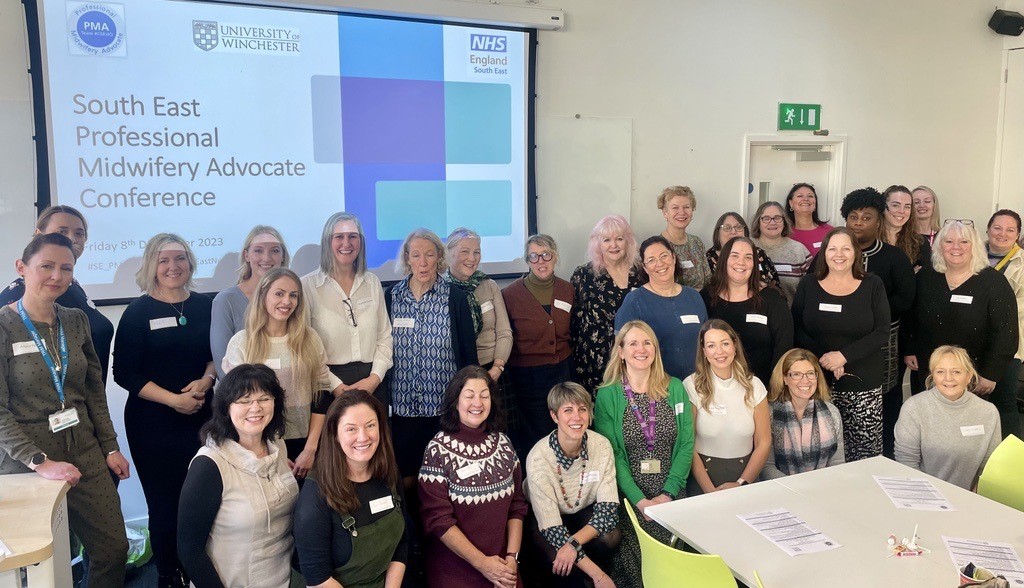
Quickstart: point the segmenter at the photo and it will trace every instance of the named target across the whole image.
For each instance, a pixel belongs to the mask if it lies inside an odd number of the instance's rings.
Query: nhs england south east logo
[[[210,51],[216,47],[219,41],[218,32],[218,25],[216,21],[199,21],[193,20],[193,40],[195,45],[199,48],[205,51]]]

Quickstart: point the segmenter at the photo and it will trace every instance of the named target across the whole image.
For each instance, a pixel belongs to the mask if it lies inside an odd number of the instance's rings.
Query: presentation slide
[[[403,238],[414,228],[427,227],[444,238],[455,227],[466,226],[482,234],[483,270],[493,274],[523,271],[522,250],[529,228],[527,159],[529,59],[529,32],[275,8],[161,0],[98,2],[39,0],[51,203],[75,206],[89,222],[89,243],[74,274],[93,299],[122,299],[140,295],[134,279],[147,238],[161,232],[175,232],[189,241],[199,262],[195,274],[199,291],[217,291],[235,283],[240,246],[252,226],[266,223],[282,231],[299,273],[316,269],[322,225],[329,215],[342,209],[358,215],[365,231],[368,266],[384,280],[397,279],[392,265]]]

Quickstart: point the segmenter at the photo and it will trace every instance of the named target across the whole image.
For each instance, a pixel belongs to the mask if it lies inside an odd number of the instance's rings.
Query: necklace
[[[583,480],[585,475],[587,464],[587,458],[581,456],[582,463],[582,467],[580,475],[580,484],[576,499],[574,504],[569,500],[567,492],[563,482],[561,463],[556,460],[556,471],[558,475],[558,482],[562,497],[562,499],[568,508],[573,509],[579,506],[581,499],[583,488]]]
[[[175,307],[173,303],[167,302],[178,315],[178,319],[177,321],[180,326],[185,326],[187,323],[187,318],[183,315],[185,300],[181,301],[181,310]]]

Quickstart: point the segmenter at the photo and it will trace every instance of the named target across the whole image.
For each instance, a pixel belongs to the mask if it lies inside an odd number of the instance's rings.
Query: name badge
[[[778,272],[792,272],[793,270],[793,266],[788,264],[775,264],[775,267]]]
[[[458,477],[463,480],[481,473],[481,468],[477,463],[472,463],[456,470]]]
[[[819,303],[819,311],[827,312],[842,313],[842,304],[835,304]]]
[[[641,461],[641,473],[646,474],[659,474],[661,471],[660,460],[656,459],[647,459]]]
[[[972,304],[973,300],[973,296],[957,295],[951,295],[950,301],[954,303],[967,304]]]
[[[32,353],[38,353],[39,351],[37,345],[32,341],[26,341],[22,342],[17,342],[12,344],[12,355],[15,356]]]
[[[727,411],[726,407],[721,405],[716,404],[712,403],[708,408],[708,412],[713,415],[726,415]]]
[[[691,269],[695,267],[694,263],[692,261],[688,260],[682,260],[680,264],[682,268],[687,269]]]
[[[985,428],[983,424],[967,426],[961,426],[960,430],[963,437],[967,437],[980,436],[985,434]]]
[[[79,419],[76,407],[72,407],[53,413],[48,416],[49,425],[51,432],[58,432],[69,428],[79,424]]]
[[[751,323],[759,323],[764,325],[768,325],[768,319],[766,315],[752,313],[746,315],[746,322]]]
[[[365,298],[367,299],[362,299],[358,301],[356,305],[357,309],[362,310],[367,308],[371,306],[374,302],[372,298]]]
[[[581,475],[581,485],[600,482],[601,478],[601,471],[589,471]]]
[[[408,317],[398,317],[393,320],[393,328],[415,328],[415,319]]]
[[[269,368],[273,370],[278,370],[282,368],[282,363],[281,358],[267,358],[263,363]]]
[[[822,242],[814,242],[816,243],[812,243],[812,246],[817,249],[820,249],[821,245],[822,247]]]
[[[682,402],[674,404],[674,414],[678,415],[686,411],[686,404]]]
[[[683,324],[700,324],[700,320],[698,315],[689,314],[691,315],[680,315],[680,319]]]
[[[154,319],[149,320],[150,330],[157,330],[167,328],[178,327],[178,320],[174,317],[164,317],[166,318]]]
[[[393,509],[394,507],[392,496],[388,495],[371,501],[368,503],[372,514],[376,514],[384,511]]]
[[[492,301],[488,301],[481,303],[480,307],[481,311],[481,314],[493,311],[494,305]]]
[[[557,308],[562,310],[568,313],[571,311],[572,305],[566,301],[555,299],[552,304]]]

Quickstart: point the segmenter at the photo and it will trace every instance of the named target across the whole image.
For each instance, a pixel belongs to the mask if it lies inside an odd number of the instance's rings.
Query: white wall
[[[667,184],[689,184],[701,199],[694,230],[706,239],[718,214],[740,206],[744,133],[774,133],[777,101],[822,103],[823,127],[849,136],[847,190],[866,185],[882,188],[891,183],[930,184],[940,194],[944,215],[985,219],[991,211],[1003,51],[1014,43],[990,31],[986,25],[994,3],[953,0],[859,0],[853,3],[836,0],[645,0],[634,2],[603,0],[542,0],[541,4],[565,9],[568,24],[561,32],[540,32],[538,54],[537,115],[633,118],[631,212],[638,234],[645,236],[660,231],[663,223],[654,204],[655,195]],[[12,260],[23,244],[32,218],[34,175],[25,33],[20,1],[0,0],[0,241],[0,259]],[[145,510],[137,485],[122,486],[125,515],[133,519]],[[540,219],[540,228],[567,242],[586,238],[577,230],[569,233]],[[124,392],[110,387],[111,411],[120,422]],[[588,225],[605,213],[567,202],[559,204],[593,216]],[[579,260],[565,259],[558,273],[567,276]],[[107,314],[116,320],[121,309],[112,307]],[[0,268],[0,281],[11,275]]]

